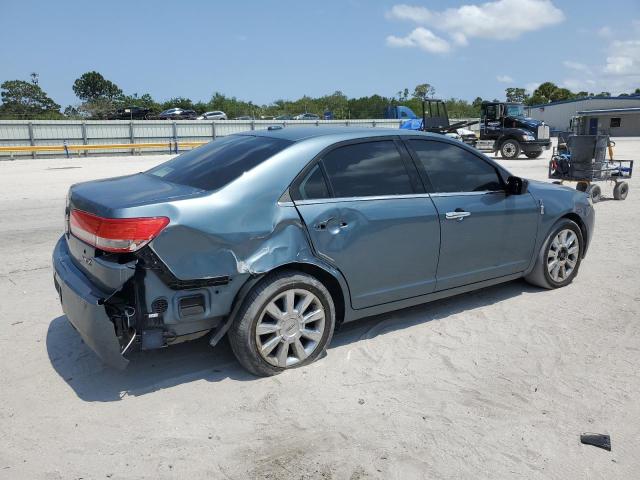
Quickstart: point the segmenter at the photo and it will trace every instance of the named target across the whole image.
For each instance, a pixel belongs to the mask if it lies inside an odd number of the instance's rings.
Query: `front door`
[[[589,121],[589,135],[597,135],[598,131],[598,119],[597,117],[595,118],[590,118]]]
[[[415,167],[402,151],[403,147],[391,139],[342,145],[323,155],[322,160],[311,166],[292,187],[291,195],[305,223],[317,254],[342,272],[348,284],[353,308],[358,309],[431,293],[435,288],[440,236],[440,224],[436,209],[428,195],[420,191]]]
[[[483,140],[494,140],[499,138],[502,133],[502,127],[499,110],[499,104],[488,103],[482,105],[480,130],[481,138]]]
[[[495,166],[478,154],[461,146],[435,140],[411,140],[409,142],[432,192],[432,199],[438,212],[441,229],[441,241],[436,290],[443,290],[524,271],[531,261],[536,237],[539,211],[537,203],[530,194],[516,195],[506,195],[502,181]]]

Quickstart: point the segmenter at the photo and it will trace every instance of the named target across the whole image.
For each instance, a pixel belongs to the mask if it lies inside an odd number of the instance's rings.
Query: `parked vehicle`
[[[450,121],[445,101],[438,99],[427,99],[422,102],[422,118],[411,118],[401,123],[400,128],[403,129],[416,130],[445,135],[468,144],[475,147],[478,140],[475,133],[463,127],[471,126],[478,123],[478,121],[471,120],[464,120],[456,122],[452,124]],[[399,109],[405,109],[412,113],[414,113],[406,107],[397,106],[392,108]]]
[[[548,289],[562,287],[574,280],[593,234],[594,212],[586,194],[572,189],[518,178],[475,149],[441,135],[391,129],[309,127],[260,130],[223,137],[142,173],[76,184],[69,191],[66,208],[66,230],[53,251],[54,279],[64,312],[86,342],[106,363],[123,369],[129,361],[122,356],[134,348],[155,349],[209,334],[213,346],[226,334],[240,363],[255,375],[271,375],[312,362],[323,354],[337,325],[519,278]]]
[[[284,115],[279,115],[275,117],[275,120],[292,120],[295,118],[291,115],[287,114],[282,114]]]
[[[193,110],[184,109],[180,108],[172,108],[164,111],[159,114],[158,119],[167,119],[180,120],[185,119],[192,120],[197,119],[197,113]]]
[[[123,120],[135,120],[148,119],[150,115],[150,109],[136,106],[131,106],[133,107],[120,108],[112,115],[110,119]]]
[[[242,115],[244,116],[239,116],[234,118],[234,120],[254,120],[254,117],[246,115]]]
[[[198,119],[203,120],[227,120],[227,116],[224,112],[220,111],[212,111],[210,112],[206,112],[200,116],[199,115]]]
[[[317,115],[312,113],[303,113],[293,117],[294,120],[318,120],[321,118]]]
[[[504,102],[483,102],[481,106],[480,137],[479,148],[486,148],[492,151],[499,152],[504,159],[516,159],[522,151],[528,158],[538,158],[544,150],[548,150],[551,146],[550,133],[549,127],[542,122],[531,118],[525,117],[523,104]]]

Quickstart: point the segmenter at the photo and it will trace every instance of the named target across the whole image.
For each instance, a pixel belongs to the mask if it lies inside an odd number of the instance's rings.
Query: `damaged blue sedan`
[[[139,174],[72,185],[66,207],[66,231],[53,250],[54,280],[66,316],[84,340],[106,364],[124,369],[127,352],[160,348],[207,335],[213,347],[226,334],[240,363],[255,375],[271,375],[312,362],[324,353],[336,327],[346,322],[411,306],[523,277],[539,287],[554,288],[565,286],[575,278],[592,236],[595,213],[586,194],[565,187],[517,178],[477,150],[445,137],[418,132],[383,129],[311,127],[253,131],[221,138]]]

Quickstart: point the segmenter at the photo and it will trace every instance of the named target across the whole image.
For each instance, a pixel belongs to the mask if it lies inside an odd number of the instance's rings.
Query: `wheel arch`
[[[581,257],[584,258],[586,254],[586,245],[589,245],[588,233],[586,225],[580,216],[574,212],[570,212],[560,217],[560,219],[565,218],[570,220],[577,224],[580,229],[583,238],[583,242],[585,246],[583,249]]]
[[[327,289],[332,297],[336,314],[335,325],[336,329],[343,322],[346,316],[347,302],[350,297],[347,284],[341,276],[339,272],[331,270],[316,263],[306,262],[288,262],[276,266],[265,272],[262,272],[249,278],[237,293],[232,305],[231,311],[224,322],[212,332],[209,342],[211,346],[215,346],[226,333],[234,320],[245,299],[253,289],[257,285],[263,280],[274,274],[287,270],[302,272],[312,276],[322,283]]]
[[[265,277],[271,275],[288,270],[293,270],[302,272],[314,277],[324,285],[332,296],[336,313],[336,328],[344,321],[348,295],[348,291],[345,291],[346,283],[343,288],[341,281],[336,276],[339,272],[331,272],[317,264],[305,262],[292,262],[280,265],[274,268],[265,274]]]

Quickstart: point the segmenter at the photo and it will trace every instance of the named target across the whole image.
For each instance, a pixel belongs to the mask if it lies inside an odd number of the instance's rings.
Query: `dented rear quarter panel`
[[[316,257],[309,242],[305,226],[292,202],[280,202],[281,197],[295,177],[322,149],[336,142],[336,136],[312,138],[295,143],[217,191],[204,194],[195,193],[191,196],[157,204],[145,204],[114,209],[109,212],[111,217],[168,216],[170,224],[149,246],[177,279],[184,280],[230,277],[232,287],[224,287],[219,290],[231,293],[217,297],[216,315],[226,315],[231,310],[235,295],[247,280],[287,264],[304,263],[317,265],[336,277],[343,289],[343,294],[348,298],[347,286],[338,272]]]

